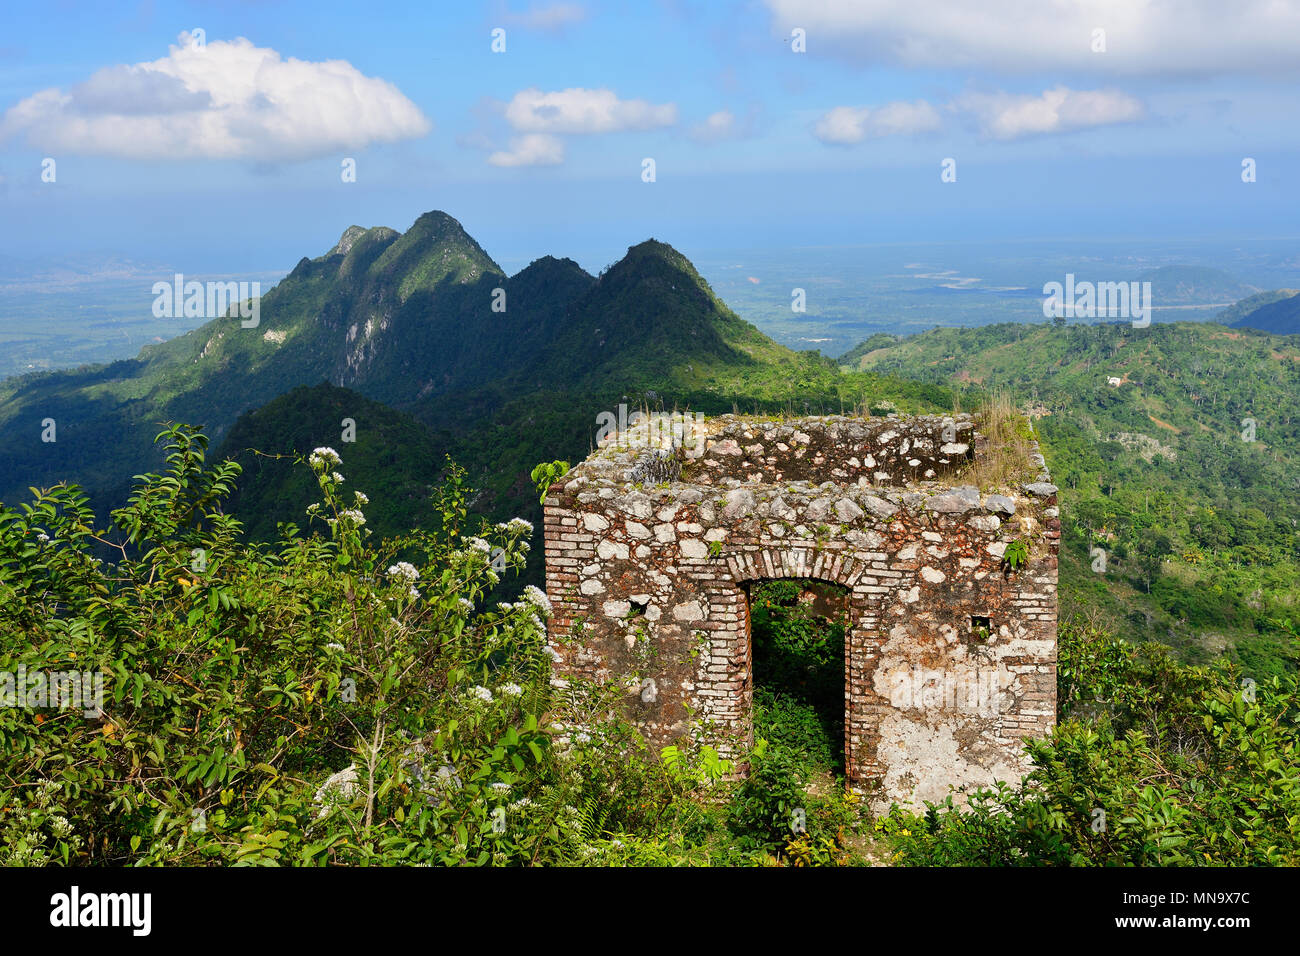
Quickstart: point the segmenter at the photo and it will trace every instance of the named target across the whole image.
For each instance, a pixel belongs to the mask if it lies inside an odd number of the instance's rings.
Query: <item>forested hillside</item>
[[[1300,334],[1300,296],[1293,290],[1278,290],[1260,297],[1230,323],[1234,328],[1245,328],[1285,335],[1293,335]]]
[[[1225,654],[1261,674],[1294,670],[1300,552],[1300,455],[1300,340],[1196,322],[1133,328],[1128,324],[995,326],[973,329],[940,329],[903,340],[879,335],[843,357],[852,367],[971,389],[1004,389],[1034,417],[1055,480],[1063,489],[1062,595],[1065,614],[1099,614],[1118,634],[1172,644],[1187,660],[1206,661]]]
[[[431,489],[438,483],[446,465],[447,443],[409,416],[343,388],[323,383],[313,387],[299,386],[253,412],[242,415],[230,429],[220,455],[238,463],[243,472],[229,500],[229,509],[244,520],[246,532],[254,541],[274,539],[280,521],[304,526],[307,508],[319,493],[310,473],[300,465],[313,448],[335,444],[346,451],[349,464],[349,484],[370,498],[369,527],[380,536],[393,537],[430,524],[433,516]],[[354,422],[355,441],[340,442],[344,419]]]

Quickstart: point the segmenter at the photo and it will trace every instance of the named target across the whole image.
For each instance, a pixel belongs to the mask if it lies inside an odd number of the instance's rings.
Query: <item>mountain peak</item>
[[[685,257],[673,247],[667,243],[650,238],[629,248],[625,258],[656,257],[684,261]]]
[[[610,272],[631,270],[639,273],[648,268],[666,268],[672,272],[681,273],[691,281],[701,285],[704,281],[688,258],[669,244],[651,238],[628,248],[623,258],[609,267]]]
[[[416,219],[406,234],[444,240],[449,239],[464,239],[474,242],[458,220],[441,210],[433,210],[423,214]]]
[[[331,250],[327,253],[327,257],[338,254],[345,255],[350,251],[354,243],[368,231],[366,229],[357,225],[350,225],[343,233],[339,240]]]
[[[588,279],[592,278],[577,262],[567,257],[561,258],[549,255],[545,255],[530,262],[528,266],[516,273],[513,279],[527,278],[539,275],[548,276],[580,276]]]

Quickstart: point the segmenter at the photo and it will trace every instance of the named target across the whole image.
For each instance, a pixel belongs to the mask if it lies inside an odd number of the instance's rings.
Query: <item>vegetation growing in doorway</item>
[[[786,751],[806,775],[842,776],[844,772],[844,644],[847,627],[846,592],[838,586],[816,581],[785,579],[755,584],[750,594],[755,693],[755,731],[779,750]]]

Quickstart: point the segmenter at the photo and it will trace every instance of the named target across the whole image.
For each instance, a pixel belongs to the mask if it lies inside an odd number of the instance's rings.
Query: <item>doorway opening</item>
[[[776,579],[756,582],[749,586],[750,624],[750,659],[752,663],[754,734],[786,753],[812,778],[835,779],[845,775],[845,732],[846,698],[845,680],[846,638],[849,626],[849,594],[847,588],[827,582],[805,579]]]

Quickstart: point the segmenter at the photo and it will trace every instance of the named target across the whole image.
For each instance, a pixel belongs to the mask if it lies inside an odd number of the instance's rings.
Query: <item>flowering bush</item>
[[[319,447],[306,460],[322,492],[306,517],[319,530],[309,536],[290,524],[270,547],[242,544],[239,523],[220,509],[239,471],[233,463],[205,466],[206,437],[189,426],[171,426],[159,438],[168,442],[168,472],[142,476],[127,505],[111,515],[114,530],[99,530],[78,488],[60,485],[18,509],[0,509],[0,673],[33,675],[76,670],[103,675],[103,707],[93,717],[65,708],[0,707],[0,832],[5,833],[6,862],[135,863],[466,863],[551,861],[567,842],[547,801],[561,780],[550,734],[541,727],[553,693],[544,640],[545,596],[531,591],[517,604],[480,607],[503,574],[524,566],[530,524],[520,521],[482,527],[469,538],[462,476],[456,469],[440,494],[442,528],[375,545],[369,541],[363,491],[345,495],[340,455]]]

